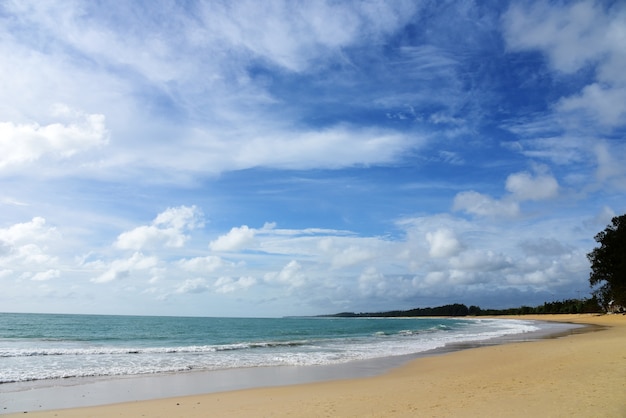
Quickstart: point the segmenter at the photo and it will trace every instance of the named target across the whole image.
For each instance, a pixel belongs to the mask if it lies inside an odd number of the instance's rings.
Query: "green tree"
[[[606,307],[609,301],[613,300],[615,304],[626,306],[626,214],[612,218],[612,224],[608,225],[606,229],[595,236],[595,241],[600,245],[587,255],[591,265],[591,271],[589,280],[592,288],[595,288],[594,294],[599,300],[602,305]]]

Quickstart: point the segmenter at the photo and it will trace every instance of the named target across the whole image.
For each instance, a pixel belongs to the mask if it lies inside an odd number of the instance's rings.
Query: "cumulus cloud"
[[[106,128],[104,115],[98,114],[85,114],[75,111],[75,116],[73,121],[67,124],[59,123],[54,123],[41,126],[37,123],[23,124],[16,124],[12,122],[0,122],[0,170],[34,162],[43,158],[48,157],[53,160],[61,160],[70,158],[80,152],[105,145],[108,140],[108,133]],[[66,112],[70,112],[69,108]]]
[[[404,286],[404,294],[411,298],[432,297],[484,301],[492,304],[501,303],[493,297],[502,297],[510,292],[547,293],[547,297],[557,290],[570,294],[572,288],[585,290],[588,267],[583,249],[563,244],[574,241],[579,232],[574,226],[563,221],[537,222],[530,229],[526,223],[522,226],[514,219],[507,222],[507,228],[498,227],[490,218],[481,217],[468,221],[444,215],[404,219],[398,226],[406,229],[407,235],[406,242],[397,246],[397,253],[402,253],[407,248],[412,249],[411,256],[395,258],[395,262],[405,262],[412,270],[411,286],[407,286],[403,280],[397,280],[396,286]],[[430,252],[432,243],[436,242],[435,236],[443,243],[462,242],[462,249],[447,257],[439,258]],[[377,267],[380,277],[389,275],[389,265]],[[375,280],[362,282],[375,290]],[[447,248],[444,244],[441,248],[443,254]],[[439,230],[449,232],[435,234]],[[372,273],[368,277],[377,277]]]
[[[294,243],[302,242],[298,245],[302,250],[296,253],[292,247],[291,253],[307,256],[325,264],[329,263],[329,269],[336,270],[357,268],[365,264],[374,263],[381,259],[394,256],[393,245],[390,241],[380,237],[359,237],[346,231],[326,230],[318,230],[314,232],[310,231],[313,236],[290,241]],[[282,247],[286,248],[290,247],[290,242],[283,242]]]
[[[53,254],[54,247],[61,246],[62,235],[56,228],[47,226],[45,218],[35,216],[31,221],[12,225],[7,228],[0,228],[0,262],[6,267],[12,267],[17,271],[22,271],[26,277],[36,275],[38,280],[45,280],[45,278],[54,278],[39,271],[43,268],[55,272],[59,258]],[[40,273],[32,273],[30,269],[36,269]]]
[[[158,264],[159,260],[153,256],[146,256],[139,252],[135,252],[130,258],[124,259],[118,259],[111,262],[106,271],[91,280],[94,283],[105,283],[120,279],[132,277],[134,274],[155,268]]]
[[[364,239],[359,245],[352,245],[342,248],[334,248],[331,264],[333,269],[338,269],[363,263],[376,257],[377,255],[370,246],[368,246]]]
[[[178,248],[183,247],[188,238],[185,232],[203,226],[202,217],[202,212],[195,206],[179,206],[181,207],[169,208],[157,216],[151,225],[141,226],[129,231],[123,233],[118,236],[114,246],[121,249],[126,249],[139,250],[145,248],[153,248],[162,246],[172,248]]]
[[[454,234],[454,232],[448,229],[438,229],[437,231],[426,233],[426,239],[430,245],[429,256],[437,258],[449,257],[457,254],[462,250],[462,245]]]
[[[0,230],[0,240],[4,241],[11,244],[19,244],[29,242],[44,241],[59,235],[55,227],[46,227],[46,220],[41,217],[34,217],[31,221],[23,223],[18,223],[6,228]]]
[[[623,126],[626,115],[626,82],[623,86],[615,87],[608,87],[599,83],[594,83],[584,87],[579,94],[561,99],[557,105],[556,109],[564,113],[569,113],[573,112],[576,117],[576,111],[583,111],[592,115],[594,120],[601,125],[608,127],[614,127]]]
[[[223,252],[240,250],[249,246],[253,243],[256,232],[254,229],[250,229],[247,225],[243,225],[240,227],[233,227],[230,232],[217,238],[217,239],[209,243],[209,248],[214,251],[225,251]]]
[[[295,260],[291,260],[288,264],[283,267],[279,272],[269,272],[264,275],[264,280],[269,283],[275,283],[289,286],[290,287],[299,287],[305,284],[307,279],[302,269],[302,265]]]
[[[201,211],[195,206],[181,206],[167,209],[156,217],[153,223],[156,225],[162,226],[168,228],[172,228],[180,230],[187,229],[189,230],[204,226],[204,224]]]
[[[597,60],[609,51],[613,51],[618,48],[614,43],[619,37],[615,38],[615,31],[619,31],[620,10],[612,16],[601,4],[591,1],[578,1],[558,6],[547,2],[527,3],[528,4],[514,3],[503,17],[506,40],[508,47],[516,50],[536,48],[544,50],[548,55],[553,66],[563,72],[575,72],[588,62]]]
[[[506,179],[506,190],[510,192],[516,200],[520,201],[529,200],[541,200],[555,197],[558,193],[558,184],[555,178],[549,175],[540,175],[534,176],[527,172],[513,173]]]
[[[490,217],[514,217],[518,215],[520,210],[517,202],[513,201],[498,200],[486,195],[473,191],[459,192],[454,199],[453,206],[453,210],[458,211],[464,211],[471,214]]]
[[[197,278],[193,279],[187,279],[180,285],[176,288],[175,293],[182,294],[192,294],[203,293],[209,291],[210,289],[205,279],[201,278]]]
[[[247,289],[255,285],[258,281],[253,277],[248,276],[244,277],[241,277],[237,279],[234,279],[230,277],[222,277],[218,278],[214,284],[215,291],[218,293],[230,293],[238,291]]]
[[[548,199],[556,197],[559,191],[559,186],[557,180],[552,176],[543,172],[545,168],[537,166],[535,175],[528,172],[520,172],[509,175],[505,183],[505,188],[510,193],[499,200],[475,191],[467,191],[458,193],[454,199],[453,206],[453,210],[458,211],[464,211],[471,214],[488,217],[496,217],[509,218],[518,216],[520,212],[520,203],[526,201],[536,201]]]
[[[226,263],[220,257],[214,256],[206,256],[204,257],[197,257],[189,259],[182,259],[177,263],[183,270],[191,272],[200,273],[210,273],[222,267]]]

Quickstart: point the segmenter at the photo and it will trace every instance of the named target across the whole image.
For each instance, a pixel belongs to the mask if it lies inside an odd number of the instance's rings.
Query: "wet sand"
[[[57,417],[201,417],[208,416],[231,417],[415,417],[490,416],[521,417],[536,416],[549,417],[596,416],[626,418],[626,315],[544,315],[538,316],[524,316],[519,318],[590,324],[607,327],[597,332],[576,333],[565,337],[486,346],[416,359],[382,374],[371,376],[377,371],[365,364],[358,378],[301,384],[297,379],[285,386],[245,389],[214,393],[190,395],[188,375],[176,376],[187,381],[182,387],[188,390],[182,394],[161,399],[41,412],[31,410],[2,416],[14,416]],[[76,399],[67,399],[67,407],[79,405]],[[272,375],[260,378],[272,382]]]

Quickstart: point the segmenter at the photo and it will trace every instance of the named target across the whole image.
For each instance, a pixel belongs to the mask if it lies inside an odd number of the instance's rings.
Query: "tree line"
[[[363,312],[359,313],[349,312],[345,312],[322,316],[329,317],[356,318],[361,317],[418,317],[441,316],[451,317],[474,316],[522,315],[529,314],[565,314],[588,313],[599,313],[604,311],[597,298],[598,297],[594,296],[588,299],[568,299],[560,301],[546,302],[542,305],[534,306],[521,306],[516,308],[498,309],[483,309],[478,306],[473,305],[468,307],[464,304],[457,303],[434,307],[418,308],[407,310],[396,310],[380,312]]]

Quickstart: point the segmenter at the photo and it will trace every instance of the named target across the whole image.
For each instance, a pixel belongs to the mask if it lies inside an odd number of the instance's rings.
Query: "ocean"
[[[326,318],[315,317],[293,318],[225,318],[35,314],[0,313],[0,392],[4,384],[70,378],[143,375],[202,370],[206,371],[288,365],[295,366],[329,365],[396,356],[416,355],[449,345],[478,342],[500,337],[520,335],[540,330],[541,322],[499,319],[455,318]]]

